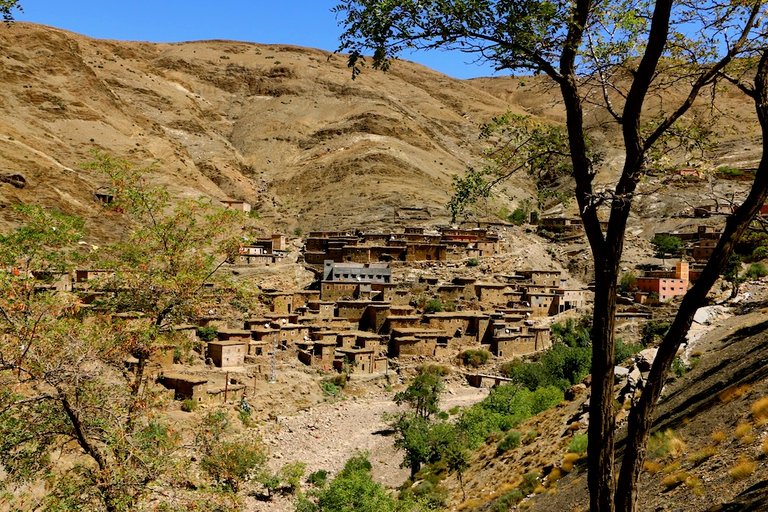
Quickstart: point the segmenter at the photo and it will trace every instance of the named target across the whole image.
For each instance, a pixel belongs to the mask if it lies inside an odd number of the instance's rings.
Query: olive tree
[[[693,316],[733,250],[733,246],[768,193],[768,161],[763,157],[749,196],[727,222],[723,235],[701,278],[683,300],[677,316],[661,346],[647,386],[630,415],[628,440],[617,482],[614,476],[615,428],[613,398],[614,333],[617,285],[629,212],[649,167],[675,148],[696,146],[704,130],[685,116],[704,89],[721,79],[731,79],[754,97],[760,125],[766,132],[766,79],[768,75],[768,54],[763,33],[757,32],[765,9],[762,1],[700,3],[670,0],[652,2],[579,0],[569,2],[490,0],[344,0],[335,7],[345,28],[339,50],[348,51],[353,77],[360,74],[367,53],[372,53],[373,66],[386,70],[391,64],[391,57],[406,49],[455,49],[492,63],[500,70],[518,70],[543,74],[559,89],[566,115],[565,129],[573,191],[592,253],[596,285],[592,337],[592,382],[588,437],[590,507],[593,512],[636,510],[637,484],[656,403],[675,354],[692,321]],[[622,138],[623,158],[611,183],[596,182],[599,167],[587,135],[585,108],[591,105],[600,108]],[[759,59],[750,75],[731,77],[729,71],[735,60],[748,55]],[[680,100],[648,101],[672,86],[685,92]],[[602,227],[598,213],[602,209],[608,216],[607,228]]]

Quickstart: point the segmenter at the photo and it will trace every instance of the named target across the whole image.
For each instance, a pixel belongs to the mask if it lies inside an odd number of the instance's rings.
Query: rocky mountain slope
[[[95,149],[143,166],[155,163],[154,179],[169,186],[179,197],[205,195],[253,202],[263,217],[280,228],[328,229],[392,223],[401,207],[423,208],[422,216],[444,219],[452,175],[481,162],[482,149],[477,144],[478,124],[507,109],[507,102],[468,83],[456,80],[409,62],[398,62],[389,73],[370,72],[353,82],[344,57],[312,49],[221,41],[160,44],[95,40],[59,29],[19,22],[0,29],[0,204],[5,207],[16,202],[37,202],[88,217],[98,206],[91,194],[103,179],[79,168]]]
[[[451,193],[451,176],[482,165],[483,146],[478,141],[479,124],[506,110],[562,123],[557,91],[538,77],[519,79],[504,77],[459,81],[407,61],[397,61],[387,74],[369,70],[353,82],[343,55],[285,45],[264,45],[227,41],[209,41],[167,44],[97,40],[55,28],[17,22],[0,30],[0,203],[0,222],[13,222],[8,206],[21,201],[39,203],[88,217],[99,207],[92,194],[104,179],[79,167],[92,159],[91,151],[103,151],[139,166],[155,165],[152,176],[180,197],[201,195],[252,201],[269,229],[338,229],[382,227],[409,218],[436,224],[449,220],[444,206]],[[718,112],[716,161],[748,166],[755,161],[756,126],[750,103],[736,92],[724,91]],[[593,109],[587,118],[606,158],[605,173],[615,172],[622,161],[614,130],[604,129],[605,113]],[[533,194],[530,182],[520,175],[506,186],[506,195],[521,198]],[[94,225],[90,230],[98,239],[110,235],[116,228]],[[492,215],[504,202],[492,206]],[[695,115],[708,111],[704,104]],[[669,90],[670,100],[679,93]]]

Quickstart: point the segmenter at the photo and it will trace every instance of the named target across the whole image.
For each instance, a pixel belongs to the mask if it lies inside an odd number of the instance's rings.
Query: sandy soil
[[[306,475],[323,468],[332,476],[342,469],[346,461],[358,451],[367,451],[372,464],[374,479],[389,487],[397,487],[408,477],[409,469],[399,467],[404,456],[393,448],[393,437],[389,435],[387,422],[383,418],[384,413],[392,413],[399,410],[392,400],[395,392],[377,391],[364,396],[322,403],[290,416],[280,417],[263,428],[263,439],[272,451],[270,466],[276,469],[287,463],[300,461],[307,464]],[[448,387],[442,397],[441,406],[444,411],[456,406],[467,406],[482,400],[488,393],[489,389],[454,386]],[[290,500],[278,497],[275,501],[266,503],[255,501],[249,503],[247,509],[259,511],[293,511],[293,506]]]

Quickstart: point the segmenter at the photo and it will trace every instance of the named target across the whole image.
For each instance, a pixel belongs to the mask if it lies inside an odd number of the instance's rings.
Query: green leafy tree
[[[36,207],[19,207],[23,225],[0,239],[0,263],[7,271],[0,273],[0,460],[8,476],[0,484],[4,487],[46,478],[49,491],[45,506],[50,509],[131,510],[151,500],[163,499],[156,490],[179,480],[170,477],[190,462],[179,454],[181,440],[164,415],[144,368],[160,346],[181,343],[173,325],[195,317],[208,300],[201,291],[204,283],[213,282],[227,253],[215,244],[234,225],[222,226],[231,215],[186,205],[173,207],[162,190],[141,189],[142,184],[116,180],[117,206],[135,222],[125,242],[100,249],[82,243],[82,220]],[[214,481],[231,489],[246,477],[239,469],[258,459],[258,453],[233,451],[225,438],[223,444],[197,454]],[[67,278],[76,266],[96,263],[106,271],[105,279],[72,288]],[[147,321],[128,324],[103,314],[135,311]],[[83,307],[80,296],[91,296],[100,291],[92,307]],[[126,360],[138,361],[131,371],[126,370]],[[99,156],[100,166],[115,161]],[[62,465],[60,460],[74,460],[75,464]]]
[[[22,8],[18,0],[0,0],[0,12],[2,15],[4,23],[12,22],[14,18],[13,15],[14,10],[22,11]]]
[[[452,175],[454,192],[447,206],[452,218],[451,222],[456,222],[458,217],[466,217],[470,211],[469,209],[481,199],[490,197],[492,184],[487,181],[485,172],[477,171],[473,169],[469,169],[463,177],[456,175]]]
[[[620,289],[624,292],[631,292],[637,289],[637,276],[634,272],[630,271],[625,273],[621,276],[620,283]]]
[[[438,0],[342,0],[336,7],[344,26],[340,49],[348,52],[353,78],[361,72],[366,51],[372,53],[373,66],[386,70],[391,64],[391,57],[406,49],[455,49],[472,53],[506,71],[532,71],[546,76],[560,91],[565,109],[567,149],[574,193],[594,261],[596,286],[592,335],[592,385],[588,447],[590,503],[592,512],[631,511],[636,509],[637,483],[642,467],[653,413],[669,369],[695,313],[733,251],[734,246],[768,195],[768,156],[762,159],[748,198],[728,220],[724,232],[701,277],[684,298],[675,321],[661,346],[644,393],[630,413],[627,444],[618,478],[614,477],[614,441],[613,378],[616,295],[627,221],[639,188],[648,168],[662,168],[670,155],[686,158],[706,145],[707,128],[686,116],[695,100],[716,81],[729,79],[753,99],[762,130],[768,133],[768,52],[761,22],[765,10],[762,1],[714,2],[704,8],[670,0],[601,3],[590,0],[560,3],[540,2],[514,3],[500,0],[449,2]],[[586,102],[598,102],[622,138],[624,155],[614,183],[594,185],[600,156],[591,155],[584,110]],[[652,102],[645,101],[674,84],[690,84],[680,100]],[[760,60],[752,69],[754,81],[733,63],[741,55],[751,55]],[[606,228],[597,213],[604,205],[609,214]]]
[[[109,180],[115,199],[108,205],[114,213],[126,216],[132,230],[122,240],[91,253],[91,264],[110,272],[109,277],[96,281],[91,287],[102,294],[96,304],[104,310],[116,313],[137,313],[147,320],[142,324],[131,328],[131,355],[138,361],[132,388],[136,397],[135,410],[143,407],[146,396],[146,364],[162,345],[180,343],[174,329],[176,325],[193,321],[211,311],[223,316],[230,304],[247,304],[250,299],[228,279],[222,268],[238,252],[240,235],[248,219],[233,210],[221,208],[204,198],[173,202],[168,189],[150,184],[152,168],[138,169],[126,161],[96,152],[94,161],[84,167]],[[215,295],[205,291],[215,286]]]
[[[679,237],[677,237],[665,234],[659,234],[654,237],[651,242],[655,249],[657,257],[664,259],[665,256],[679,254],[682,248],[682,242]]]
[[[399,405],[405,404],[411,408],[418,417],[429,420],[431,416],[439,411],[439,406],[440,394],[444,389],[444,384],[440,374],[428,368],[419,374],[409,386],[403,391],[395,394],[394,399],[395,403]]]
[[[371,465],[366,453],[361,453],[348,460],[343,469],[318,496],[317,504],[319,512],[393,512],[397,509],[395,501],[380,484],[374,481],[371,476]]]
[[[82,237],[82,220],[35,207],[21,207],[17,209],[25,220],[24,224],[8,235],[0,237],[0,255],[3,267],[10,270],[0,274],[0,459],[8,475],[3,485],[36,480],[49,473],[49,506],[65,506],[78,495],[87,497],[77,505],[93,510],[117,511],[129,508],[151,490],[148,486],[173,465],[179,439],[161,418],[141,414],[141,420],[127,429],[126,418],[137,398],[130,386],[131,378],[124,373],[125,347],[132,343],[130,334],[113,328],[102,318],[82,309],[75,293],[57,290],[56,283],[67,283],[65,277],[78,259],[76,244]],[[81,460],[74,468],[62,468],[51,455],[57,451]]]

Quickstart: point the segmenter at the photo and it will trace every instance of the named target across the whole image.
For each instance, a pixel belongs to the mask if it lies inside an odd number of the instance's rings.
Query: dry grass
[[[471,499],[462,503],[457,506],[457,510],[476,510],[482,503],[482,501],[478,499]]]
[[[732,386],[720,392],[718,395],[719,400],[723,403],[728,403],[734,399],[742,396],[749,392],[750,388],[749,384],[741,384],[737,386]]]
[[[662,468],[661,464],[658,463],[653,461],[645,461],[643,466],[645,471],[652,475],[653,475],[659,472]]]
[[[561,466],[561,470],[566,473],[572,472],[575,462],[579,459],[579,455],[575,453],[568,453],[564,455],[563,460]]]
[[[736,439],[740,439],[750,433],[752,429],[752,424],[749,422],[744,422],[738,424],[734,430],[734,436]]]
[[[755,462],[749,460],[743,459],[728,471],[729,474],[734,481],[743,479],[749,477],[755,470],[757,466]]]
[[[749,434],[748,434],[743,436],[740,439],[740,443],[743,445],[749,445],[754,443],[756,439],[755,435]]]
[[[689,455],[688,459],[694,466],[698,465],[702,463],[706,460],[715,455],[718,451],[716,447],[712,446],[708,446],[697,451],[690,455]]]
[[[685,451],[686,447],[685,443],[678,437],[672,429],[668,429],[663,432],[657,432],[653,434],[649,442],[648,453],[660,458],[664,458],[668,457],[677,458]]]
[[[762,443],[761,447],[761,451],[762,455],[768,457],[768,439],[767,439]]]
[[[685,481],[689,477],[688,473],[684,471],[681,471],[676,473],[668,475],[662,479],[661,484],[666,489],[670,489],[679,485]]]
[[[717,430],[712,433],[711,437],[714,443],[717,444],[721,443],[723,441],[728,437],[726,432],[721,430]]]
[[[554,467],[547,477],[547,481],[550,483],[554,483],[561,479],[564,475],[560,468]]]
[[[665,474],[670,474],[680,469],[681,465],[680,461],[676,461],[668,465],[661,470]]]
[[[754,420],[758,425],[762,425],[768,422],[768,395],[758,400],[752,404],[751,409],[752,415]]]

